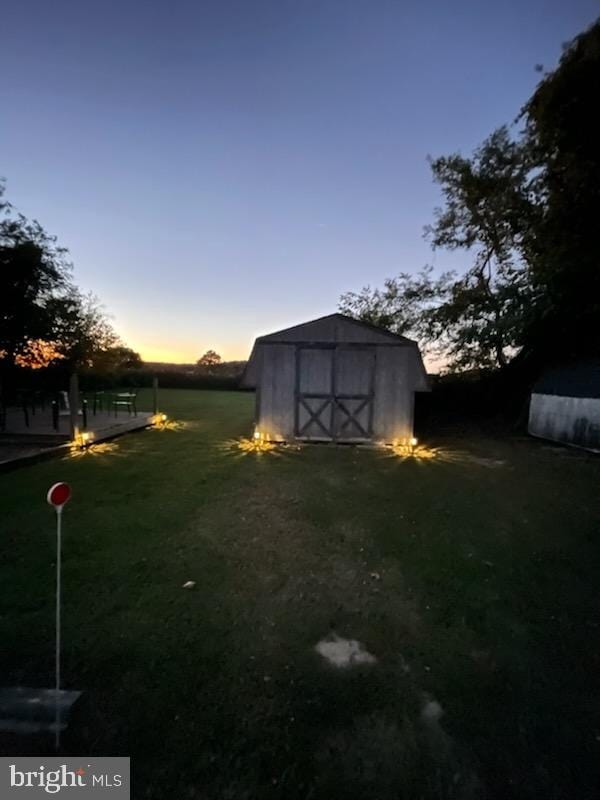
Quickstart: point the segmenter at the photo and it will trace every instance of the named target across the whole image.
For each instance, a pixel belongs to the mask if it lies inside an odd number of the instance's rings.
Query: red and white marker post
[[[71,496],[71,490],[68,484],[61,482],[52,485],[47,494],[47,502],[54,507],[56,512],[57,530],[56,567],[56,631],[55,654],[55,746],[57,750],[60,745],[60,671],[61,663],[60,659],[61,649],[61,577],[62,555],[62,511]]]

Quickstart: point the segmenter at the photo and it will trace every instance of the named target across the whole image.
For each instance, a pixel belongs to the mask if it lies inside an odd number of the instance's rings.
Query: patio
[[[37,411],[29,416],[29,426],[26,425],[22,409],[18,408],[6,408],[5,428],[0,434],[0,471],[58,455],[72,445],[71,421],[69,416],[59,415],[58,431],[54,428],[51,411]],[[100,411],[95,415],[90,415],[84,428],[82,414],[77,415],[78,439],[84,445],[95,444],[136,430],[140,430],[151,426],[155,419],[154,413],[149,411],[138,411],[137,415],[120,412],[117,416],[106,411]]]
[[[4,428],[0,433],[0,445],[9,440],[13,442],[17,439],[22,440],[24,444],[31,444],[35,441],[44,444],[60,444],[73,440],[71,413],[59,413],[55,424],[51,409],[37,409],[35,413],[29,412],[27,421],[22,408],[7,408]],[[95,415],[91,413],[74,415],[78,435],[87,433],[90,441],[96,442],[151,425],[154,417],[153,411],[138,411],[137,414],[120,411],[116,414],[108,411],[98,411]]]
[[[129,392],[119,393],[99,392],[89,396],[79,394],[77,386],[72,384],[70,393],[62,392],[56,395],[57,400],[37,402],[29,401],[3,408],[0,423],[0,468],[7,468],[59,454],[64,449],[77,442],[84,446],[101,442],[137,430],[151,426],[155,420],[155,412],[148,410],[137,410],[136,395]]]

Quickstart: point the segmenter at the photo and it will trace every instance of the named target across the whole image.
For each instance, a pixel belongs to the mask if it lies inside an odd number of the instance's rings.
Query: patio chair
[[[133,410],[134,416],[137,416],[137,408],[136,403],[137,395],[137,391],[132,392],[124,392],[118,393],[113,396],[112,405],[115,417],[118,415],[119,408],[126,408],[130,416]]]

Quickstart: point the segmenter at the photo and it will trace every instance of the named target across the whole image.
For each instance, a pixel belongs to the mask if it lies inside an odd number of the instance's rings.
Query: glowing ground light
[[[273,457],[288,457],[294,453],[300,452],[303,449],[299,443],[291,443],[277,440],[272,442],[267,435],[257,438],[253,432],[250,438],[245,437],[237,439],[229,439],[216,446],[225,454],[236,457],[245,456],[255,454],[259,456],[267,454]]]
[[[73,441],[70,444],[72,450],[84,450],[90,446],[93,442],[93,434],[89,432],[85,431],[77,434]]]
[[[412,436],[411,438],[393,442],[392,445],[388,445],[387,448],[392,454],[401,458],[413,458],[419,460],[426,460],[436,458],[439,454],[438,448],[432,448],[417,444],[419,440]]]
[[[409,456],[419,460],[427,460],[437,458],[439,455],[439,450],[436,448],[430,448],[422,445],[411,447],[411,452],[410,450]]]
[[[104,456],[114,454],[119,451],[119,445],[115,442],[106,441],[99,443],[92,443],[87,446],[82,447],[75,442],[71,444],[70,455],[71,457],[94,456]]]
[[[186,428],[190,427],[190,423],[170,419],[166,413],[161,412],[154,415],[152,422],[152,429],[160,431],[180,431]]]
[[[248,439],[244,438],[239,440],[237,443],[237,447],[244,452],[254,452],[261,453],[275,450],[276,445],[265,438],[261,438],[261,434],[259,432],[255,432],[252,439]]]
[[[269,435],[257,429],[253,433],[251,439],[242,438],[236,443],[239,449],[245,452],[257,452],[259,453],[271,451],[275,449],[276,445],[269,440]]]

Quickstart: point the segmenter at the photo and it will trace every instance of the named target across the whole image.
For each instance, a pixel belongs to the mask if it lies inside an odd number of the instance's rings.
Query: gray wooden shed
[[[401,442],[413,436],[414,392],[430,390],[419,348],[413,340],[337,313],[260,337],[256,340],[242,380],[242,386],[256,389],[256,430],[270,441],[288,441],[292,440],[354,442]]]

